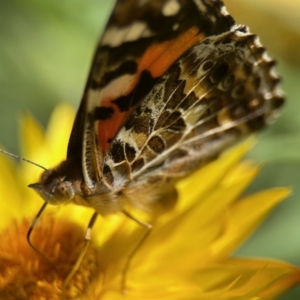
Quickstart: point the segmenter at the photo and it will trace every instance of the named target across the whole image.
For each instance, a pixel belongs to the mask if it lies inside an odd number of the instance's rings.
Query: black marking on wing
[[[165,142],[161,137],[157,136],[153,136],[148,142],[148,147],[153,151],[158,154],[162,153],[165,149],[166,147]]]
[[[94,120],[105,120],[111,118],[111,117],[114,113],[114,110],[110,107],[105,107],[101,106],[103,107],[95,107],[94,112]]]
[[[137,70],[138,65],[137,65],[136,61],[131,60],[127,61],[126,61],[117,68],[104,74],[102,79],[100,83],[93,79],[91,79],[90,85],[91,89],[95,90],[99,89],[104,86],[108,85],[110,82],[119,77],[126,74],[134,74],[138,71]]]
[[[105,164],[103,167],[103,175],[106,181],[109,182],[113,182],[113,177],[112,172],[109,166]]]
[[[127,143],[125,145],[125,149],[126,159],[130,162],[132,162],[135,158],[136,156],[136,152],[135,148],[131,146]]]
[[[210,77],[211,77],[212,82],[220,82],[227,74],[230,68],[228,64],[225,62],[217,66],[217,67],[213,72]]]
[[[131,93],[125,96],[122,96],[113,101],[118,107],[119,108],[121,112],[128,111],[130,107],[134,106],[135,105],[147,95],[153,87],[157,81],[158,79],[151,76],[150,72],[146,71],[141,72],[141,76],[137,86],[136,87]]]
[[[115,163],[119,163],[124,160],[125,160],[124,145],[122,141],[119,140],[115,142],[110,149],[110,153],[113,158]]]

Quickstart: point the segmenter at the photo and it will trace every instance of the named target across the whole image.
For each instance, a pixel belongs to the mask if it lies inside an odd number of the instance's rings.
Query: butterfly
[[[244,25],[237,25],[220,0],[117,0],[95,52],[90,72],[69,140],[66,159],[57,166],[43,172],[39,182],[30,185],[47,203],[56,205],[68,202],[93,208],[96,216],[122,212],[139,223],[146,225],[132,216],[126,208],[131,207],[158,214],[172,208],[176,201],[175,182],[218,157],[223,151],[246,136],[263,128],[276,118],[284,101],[278,86],[280,81],[274,69],[274,61],[270,58],[256,36]]]

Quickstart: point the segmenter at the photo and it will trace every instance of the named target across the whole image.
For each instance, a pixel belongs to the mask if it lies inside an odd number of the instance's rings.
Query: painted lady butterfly
[[[125,207],[130,206],[149,211],[167,210],[176,196],[174,182],[217,157],[226,148],[251,133],[261,129],[276,117],[284,101],[278,89],[279,79],[274,70],[274,61],[268,57],[256,36],[252,34],[246,26],[236,24],[220,0],[119,0],[116,4],[96,51],[82,100],[75,120],[68,147],[66,160],[54,168],[44,172],[39,182],[29,185],[42,196],[46,203],[57,204],[68,202],[91,207],[100,215],[122,212],[131,217]]]

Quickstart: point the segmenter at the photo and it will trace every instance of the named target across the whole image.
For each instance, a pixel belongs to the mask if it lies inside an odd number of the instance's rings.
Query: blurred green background
[[[30,111],[45,127],[54,106],[60,102],[67,102],[77,107],[84,87],[95,45],[113,4],[113,0],[64,0],[60,1],[46,0],[12,0],[8,1],[0,1],[0,142],[5,148],[14,153],[19,153],[18,137],[19,116],[26,111]],[[273,186],[293,186],[293,195],[278,207],[273,212],[260,229],[237,251],[236,255],[243,256],[272,257],[286,260],[300,266],[300,119],[300,103],[297,99],[300,95],[300,0],[225,0],[228,9],[237,22],[250,26],[252,32],[257,33],[271,56],[278,60],[278,71],[284,80],[282,85],[287,97],[287,104],[281,117],[272,127],[260,135],[259,143],[249,156],[256,161],[264,163],[264,168],[249,190],[254,191]],[[296,288],[280,298],[282,300],[300,299],[300,288]]]

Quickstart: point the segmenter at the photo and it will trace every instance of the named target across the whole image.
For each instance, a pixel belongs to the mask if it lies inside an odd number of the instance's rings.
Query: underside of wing
[[[221,1],[212,1],[196,0],[159,0],[145,1],[131,0],[127,1],[118,1],[106,28],[95,55],[89,80],[87,86],[87,95],[88,107],[87,112],[93,114],[99,145],[104,154],[107,150],[112,140],[132,110],[152,89],[156,82],[181,55],[195,44],[207,36],[229,30],[234,23],[233,19],[228,15],[224,14],[221,9],[223,5]]]
[[[236,26],[231,31],[205,39],[185,53],[156,84],[152,90],[132,114],[113,141],[107,155],[102,170],[107,183],[115,190],[121,189],[125,186],[141,185],[146,182],[153,182],[170,178],[177,178],[186,175],[202,165],[217,157],[223,150],[241,138],[262,128],[276,117],[283,103],[283,99],[278,88],[279,79],[274,70],[274,61],[269,58],[255,35],[251,34],[245,26]]]
[[[195,44],[200,42],[206,37],[228,31],[234,25],[234,20],[226,12],[221,1],[191,0],[126,0],[118,0],[116,4],[96,51],[82,101],[70,140],[68,150],[68,157],[77,156],[81,151],[83,173],[86,184],[91,187],[94,181],[98,181],[101,174],[99,167],[103,164],[103,159],[116,135],[124,123],[139,104],[146,96],[161,77],[178,58]],[[80,134],[82,150],[78,151],[78,140],[78,134]]]

